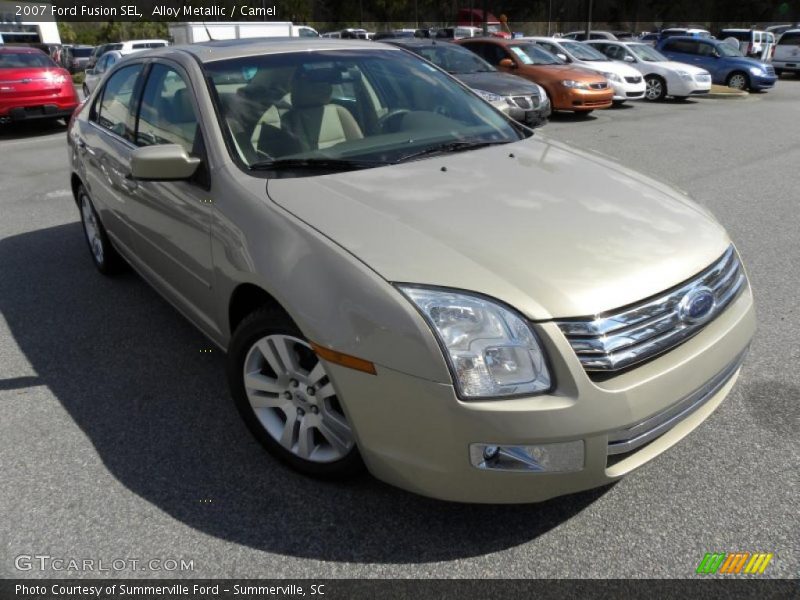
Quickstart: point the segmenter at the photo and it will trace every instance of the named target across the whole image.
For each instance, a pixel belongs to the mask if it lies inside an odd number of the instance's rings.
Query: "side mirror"
[[[498,66],[504,68],[508,68],[513,69],[518,68],[516,64],[512,59],[508,58],[504,58],[499,61]]]
[[[563,53],[557,53],[556,56],[560,59],[565,62],[570,62],[570,61],[567,56]]]
[[[131,155],[131,178],[141,180],[169,181],[186,180],[193,176],[201,162],[199,158],[190,157],[184,148],[177,144],[168,144],[140,147],[133,151]]]
[[[635,62],[635,58],[633,56],[629,55],[625,55],[623,60],[626,62],[633,63]]]

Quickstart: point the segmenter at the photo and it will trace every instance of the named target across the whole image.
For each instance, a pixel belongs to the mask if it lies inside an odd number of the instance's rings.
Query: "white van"
[[[777,42],[772,60],[772,64],[778,77],[784,72],[800,73],[800,28],[787,31],[781,35]]]
[[[763,61],[769,59],[775,37],[772,33],[765,31],[753,29],[722,29],[717,37],[721,40],[726,41],[730,38],[735,39],[739,50],[744,56],[758,59]]]

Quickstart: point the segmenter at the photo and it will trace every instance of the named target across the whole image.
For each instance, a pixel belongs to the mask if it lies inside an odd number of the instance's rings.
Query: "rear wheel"
[[[337,394],[323,364],[295,324],[282,311],[263,307],[245,318],[235,331],[228,356],[228,380],[236,406],[251,432],[271,454],[300,472],[321,478],[339,478],[355,474],[364,468],[355,443],[353,431]]]
[[[92,259],[97,269],[104,275],[112,275],[124,269],[125,265],[124,261],[111,244],[101,222],[85,189],[82,185],[78,190],[78,201],[84,233]]]
[[[667,88],[665,80],[659,76],[655,75],[649,75],[645,77],[646,88],[645,95],[645,99],[651,101],[661,101],[667,96]]]
[[[743,72],[732,72],[728,77],[726,82],[728,87],[739,90],[746,90],[749,86],[749,79],[747,75]]]

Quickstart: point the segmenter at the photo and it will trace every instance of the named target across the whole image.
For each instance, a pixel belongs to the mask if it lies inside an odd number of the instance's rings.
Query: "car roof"
[[[398,46],[444,46],[451,47],[454,45],[444,40],[441,38],[397,38],[393,39],[389,39],[380,42],[380,43]]]
[[[322,38],[266,37],[211,41],[150,49],[136,55],[151,57],[167,57],[179,54],[190,54],[203,63],[235,58],[271,54],[319,50],[376,50],[376,43],[370,40]],[[388,44],[382,44],[378,49],[385,50],[400,51]]]
[[[688,41],[710,43],[714,44],[718,44],[725,43],[721,40],[709,38],[701,38],[690,36],[671,36],[663,41]]]
[[[12,52],[17,54],[21,53],[32,54],[38,54],[36,53],[47,54],[40,49],[26,46],[16,46],[10,45],[8,46],[0,46],[0,53],[12,53]]]

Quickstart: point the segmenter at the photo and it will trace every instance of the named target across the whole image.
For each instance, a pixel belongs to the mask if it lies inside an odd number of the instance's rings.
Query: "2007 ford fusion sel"
[[[102,274],[130,265],[227,354],[228,377],[234,402],[255,437],[274,455],[299,471],[323,477],[345,476],[365,467],[380,479],[423,495],[465,502],[531,502],[610,483],[663,452],[700,425],[731,391],[755,328],[752,293],[735,247],[715,218],[683,194],[614,163],[546,139],[511,120],[436,66],[400,49],[367,41],[303,40],[213,42],[137,53],[117,64],[75,116],[68,131],[72,184],[92,259]]]

